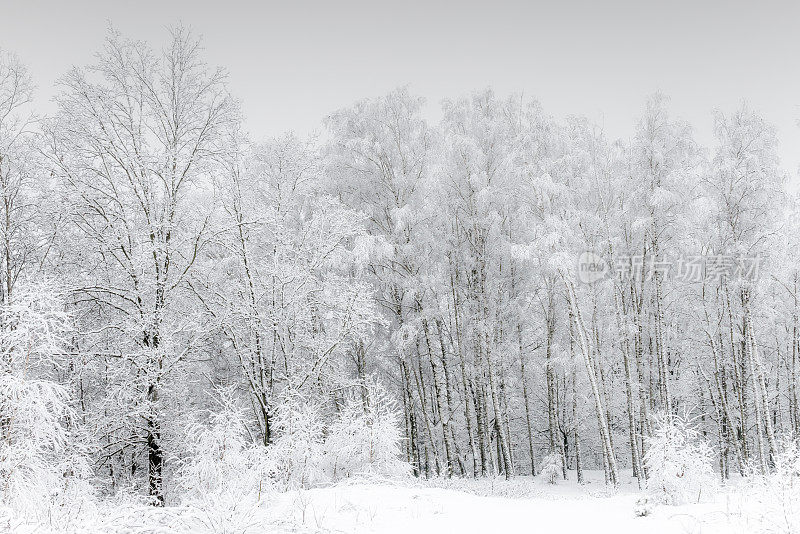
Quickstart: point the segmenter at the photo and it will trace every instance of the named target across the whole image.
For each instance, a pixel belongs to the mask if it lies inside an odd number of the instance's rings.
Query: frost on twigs
[[[649,473],[647,488],[654,500],[666,504],[674,505],[698,502],[712,492],[716,484],[716,480],[712,467],[713,454],[711,448],[702,438],[698,430],[686,416],[662,414],[655,417],[655,428],[653,436],[647,440],[647,451],[644,461]]]

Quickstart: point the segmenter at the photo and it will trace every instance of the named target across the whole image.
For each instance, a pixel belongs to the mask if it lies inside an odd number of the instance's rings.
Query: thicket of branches
[[[179,27],[160,52],[112,32],[95,61],[60,78],[55,115],[41,118],[32,112],[33,85],[24,67],[6,52],[0,61],[0,439],[0,490],[6,499],[37,461],[55,470],[76,454],[87,461],[68,473],[104,494],[133,489],[160,504],[181,499],[214,480],[254,485],[225,471],[240,465],[288,488],[369,472],[376,475],[401,474],[405,462],[418,477],[538,474],[541,467],[581,479],[583,468],[603,469],[610,485],[628,468],[644,485],[657,454],[648,449],[667,431],[654,428],[658,416],[691,413],[698,438],[708,442],[717,476],[773,471],[786,444],[798,436],[798,203],[787,191],[774,129],[747,106],[713,116],[716,140],[712,147],[699,147],[688,124],[671,116],[664,96],[648,99],[631,140],[610,142],[596,125],[582,118],[554,119],[534,100],[484,91],[445,103],[439,124],[425,121],[422,101],[404,89],[358,102],[327,117],[323,138],[302,139],[292,134],[257,143],[243,133],[239,106],[227,90],[225,72],[206,66],[198,39]],[[606,276],[586,284],[578,265],[581,257],[602,258]],[[221,464],[202,464],[215,447],[225,447]]]

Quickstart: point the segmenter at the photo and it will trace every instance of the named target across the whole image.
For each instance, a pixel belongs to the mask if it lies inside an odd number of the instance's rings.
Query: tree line
[[[689,124],[670,115],[666,97],[649,97],[631,139],[608,140],[599,126],[582,117],[553,118],[535,100],[516,95],[505,98],[486,90],[442,103],[443,118],[434,125],[425,119],[424,101],[404,87],[333,112],[324,120],[324,135],[304,138],[291,133],[261,142],[245,133],[239,102],[228,92],[226,71],[205,65],[200,40],[178,27],[160,51],[112,31],[92,64],[72,69],[59,80],[55,114],[44,118],[33,111],[33,81],[15,56],[4,52],[0,65],[0,295],[3,306],[3,372],[44,376],[61,387],[73,413],[71,438],[87,444],[92,471],[106,492],[132,484],[163,505],[191,421],[216,406],[217,393],[227,387],[246,408],[247,435],[269,449],[287,428],[275,416],[289,402],[316,402],[328,418],[356,399],[368,414],[376,380],[389,392],[400,416],[403,455],[418,477],[534,475],[554,457],[563,477],[582,479],[584,469],[602,469],[613,486],[626,468],[644,484],[647,442],[658,414],[689,414],[714,450],[719,477],[771,470],[786,441],[800,432],[797,385],[798,331],[797,203],[778,160],[776,130],[748,106],[713,114],[715,141],[711,148],[699,145]],[[37,357],[13,336],[22,310],[42,305],[23,288],[45,279],[62,298],[45,309],[70,317],[62,335]],[[12,400],[0,397],[0,433],[11,443],[15,419],[2,411]],[[586,256],[601,275],[586,279]]]

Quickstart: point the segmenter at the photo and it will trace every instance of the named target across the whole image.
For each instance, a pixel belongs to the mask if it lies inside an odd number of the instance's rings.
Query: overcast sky
[[[430,119],[438,118],[439,101],[491,85],[500,96],[516,91],[537,97],[553,115],[584,114],[602,124],[610,138],[630,136],[647,95],[658,89],[671,97],[673,113],[694,123],[699,141],[710,144],[712,109],[732,110],[744,98],[778,128],[784,166],[794,174],[800,162],[800,30],[800,2],[718,1],[494,2],[340,1],[313,2],[177,1],[112,1],[108,0],[36,1],[0,0],[0,47],[14,51],[28,65],[38,85],[41,110],[52,111],[53,82],[73,65],[87,65],[102,44],[109,21],[125,34],[160,45],[166,41],[166,27],[181,21],[203,35],[209,63],[229,69],[231,91],[242,100],[250,131],[258,138],[292,129],[303,134],[318,128],[324,115],[363,97],[380,95],[401,84],[410,84],[411,90],[427,98]]]

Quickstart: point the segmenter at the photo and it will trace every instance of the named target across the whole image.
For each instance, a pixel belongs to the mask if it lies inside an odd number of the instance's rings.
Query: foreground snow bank
[[[121,502],[104,507],[65,528],[56,529],[43,525],[8,524],[13,533],[42,532],[200,534],[208,533],[233,534],[320,532],[372,533],[441,532],[479,533],[492,532],[556,531],[566,533],[620,534],[631,533],[666,534],[679,533],[730,534],[765,531],[757,517],[742,508],[742,492],[736,487],[719,493],[712,503],[672,506],[647,503],[647,516],[641,517],[636,513],[641,495],[632,481],[625,480],[617,492],[612,493],[603,485],[601,473],[588,473],[586,485],[578,485],[573,481],[562,481],[554,486],[538,479],[519,478],[508,481],[500,479],[415,481],[396,482],[372,481],[342,483],[331,487],[266,494],[258,500],[241,499],[204,507],[186,506],[161,509]]]
[[[347,488],[341,487],[310,491],[289,497],[281,504],[285,522],[313,529],[361,533],[451,532],[472,533],[530,531],[576,533],[593,532],[598,533],[685,532],[683,522],[659,515],[639,519],[633,513],[636,497],[632,495],[622,495],[605,498],[515,498],[483,496],[439,488],[355,485]]]
[[[746,533],[738,511],[730,509],[734,501],[731,495],[722,495],[712,503],[678,506],[648,504],[648,516],[640,517],[636,512],[641,495],[632,479],[623,480],[618,492],[612,492],[603,484],[602,473],[589,472],[586,484],[579,485],[572,481],[561,481],[556,487],[543,480],[520,477],[511,480],[497,479],[469,480],[436,480],[405,485],[355,484],[284,494],[275,506],[276,519],[286,525],[300,526],[313,532],[334,531],[357,533],[455,532],[466,533],[507,532],[547,532],[608,534],[643,533],[653,534],[690,533]]]

